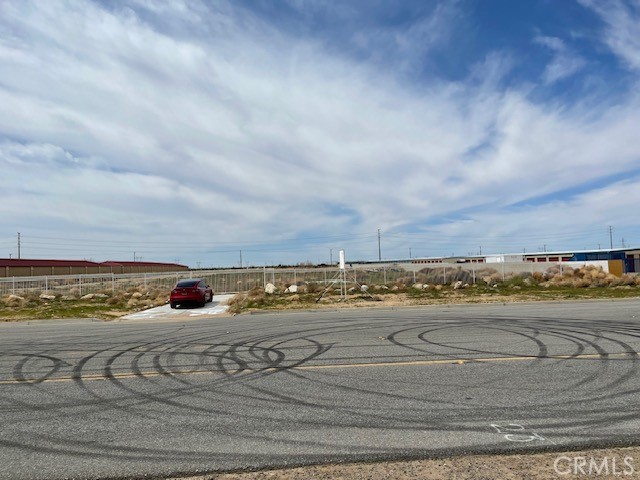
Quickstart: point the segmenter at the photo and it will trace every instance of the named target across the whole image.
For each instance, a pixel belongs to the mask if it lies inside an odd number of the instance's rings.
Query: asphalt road
[[[638,445],[640,390],[640,300],[598,302],[431,307],[392,310],[355,310],[209,317],[181,320],[71,321],[0,324],[0,479],[155,477],[239,469],[329,462],[416,458],[474,452],[501,452],[566,448],[572,446]]]

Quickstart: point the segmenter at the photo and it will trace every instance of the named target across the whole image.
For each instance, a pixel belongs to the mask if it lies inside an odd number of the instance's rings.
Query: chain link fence
[[[325,286],[339,281],[340,271],[337,267],[279,268],[265,268],[218,270],[198,270],[175,272],[124,274],[95,274],[0,278],[0,296],[41,293],[80,296],[90,293],[115,293],[135,288],[172,288],[177,280],[187,278],[204,278],[217,294],[246,292],[256,287],[263,287],[269,282],[280,288],[292,285],[314,284]],[[351,285],[389,285],[397,283],[408,285],[415,283],[450,284],[459,280],[471,284],[490,277],[494,281],[502,281],[515,274],[524,274],[544,271],[557,263],[502,263],[498,264],[442,264],[430,266],[402,265],[398,264],[376,265],[353,264],[346,267],[347,282]]]
[[[219,270],[137,274],[91,274],[0,278],[0,296],[44,293],[51,294],[80,296],[91,293],[115,293],[135,288],[163,288],[170,289],[179,279],[190,278],[204,278],[216,293],[231,293],[246,292],[256,287],[264,287],[268,282],[280,287],[313,283],[320,285],[327,285],[338,281],[340,271],[337,267],[329,268],[311,268],[264,268]],[[383,267],[367,268],[349,268],[347,277],[349,282],[355,284],[394,282],[408,274],[404,269]]]

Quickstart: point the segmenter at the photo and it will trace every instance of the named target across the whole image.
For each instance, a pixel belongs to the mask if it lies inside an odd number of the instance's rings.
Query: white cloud
[[[210,8],[204,4],[139,2],[149,11],[161,14],[170,8],[176,17],[164,15],[162,26],[124,6],[107,11],[100,3],[6,1],[0,17],[0,134],[7,139],[0,145],[1,230],[12,232],[25,220],[43,231],[59,228],[78,236],[94,230],[121,238],[180,241],[188,231],[190,241],[203,245],[274,241],[312,234],[355,234],[403,228],[469,208],[499,208],[638,167],[640,110],[638,98],[631,95],[625,105],[601,111],[564,109],[532,103],[523,90],[500,91],[499,83],[514,61],[499,54],[490,55],[473,70],[487,81],[447,83],[436,79],[420,87],[399,79],[376,63],[357,62],[330,55],[318,41],[290,36],[227,4]],[[401,41],[407,49],[427,34],[420,24]],[[572,68],[559,66],[548,74],[550,82],[566,76]],[[499,228],[500,220],[490,217],[484,232]],[[541,41],[558,52],[564,47],[549,38]],[[432,28],[449,29],[436,21]]]
[[[600,16],[607,26],[604,36],[604,41],[615,54],[619,56],[630,69],[640,70],[640,1],[636,0],[580,0],[581,4],[592,9]]]
[[[545,46],[554,52],[554,56],[552,60],[546,67],[543,75],[543,79],[546,84],[550,84],[569,77],[575,74],[585,67],[587,63],[583,58],[571,51],[561,39],[553,37],[543,36],[539,36],[534,39],[538,43]]]

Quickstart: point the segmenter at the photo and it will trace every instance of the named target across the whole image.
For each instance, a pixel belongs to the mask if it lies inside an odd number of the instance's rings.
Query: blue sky
[[[640,0],[339,1],[306,0],[256,1],[2,1],[0,7],[0,257],[16,256],[16,232],[21,232],[23,258],[133,259],[182,262],[195,266],[231,266],[240,263],[256,265],[326,261],[344,248],[349,259],[377,259],[377,229],[381,230],[383,258],[479,253],[607,247],[612,225],[615,246],[640,244]]]

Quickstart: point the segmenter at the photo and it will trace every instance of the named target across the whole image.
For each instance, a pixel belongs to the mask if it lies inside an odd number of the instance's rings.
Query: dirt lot
[[[607,479],[632,478],[640,478],[640,446],[630,448],[604,449],[583,451],[521,455],[478,455],[437,459],[359,464],[328,465],[239,473],[217,474],[193,477],[179,477],[183,480],[202,480],[206,479],[227,480],[265,480],[269,479],[288,480],[329,479],[359,480],[380,479],[408,480],[413,479],[436,480],[448,479],[467,480],[491,480],[495,479],[512,480],[582,479],[589,478]]]

